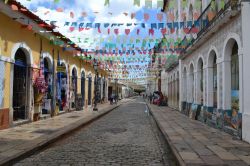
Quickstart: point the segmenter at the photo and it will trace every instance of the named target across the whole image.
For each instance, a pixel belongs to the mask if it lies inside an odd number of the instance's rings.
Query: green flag
[[[148,8],[152,8],[152,0],[145,0],[145,7]]]
[[[134,0],[134,6],[136,6],[136,5],[140,7],[140,0]]]
[[[104,6],[109,6],[110,3],[109,0],[105,0]]]
[[[164,7],[163,4],[163,0],[157,0],[157,8],[163,8]]]

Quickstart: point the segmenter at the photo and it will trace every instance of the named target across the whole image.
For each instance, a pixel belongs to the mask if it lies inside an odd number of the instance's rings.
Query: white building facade
[[[250,12],[250,1],[230,0],[224,2],[225,5],[222,7],[219,1],[207,3],[208,7],[206,8],[202,4],[203,14],[198,18],[199,24],[199,30],[197,34],[190,34],[186,36],[191,39],[185,47],[179,58],[178,65],[167,69],[168,73],[166,77],[169,81],[168,88],[169,106],[176,108],[176,104],[181,112],[193,119],[199,120],[214,127],[219,128],[236,136],[246,141],[250,142],[250,133],[248,130],[250,127],[250,111],[247,103],[250,103],[250,79],[249,75],[250,53],[250,24],[249,20]],[[178,72],[179,82],[178,80],[179,91],[176,90],[176,81],[173,87],[173,82],[176,78]],[[180,96],[178,105],[174,101],[179,92]],[[216,13],[212,17],[210,11],[216,8]]]

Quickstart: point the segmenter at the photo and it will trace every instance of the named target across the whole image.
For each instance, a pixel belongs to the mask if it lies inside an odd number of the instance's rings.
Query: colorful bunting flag
[[[144,20],[147,22],[148,21],[150,17],[148,13],[144,13]]]
[[[157,8],[163,8],[163,0],[157,0]]]
[[[134,0],[134,6],[136,6],[140,7],[140,0]]]
[[[145,0],[145,6],[146,8],[150,8],[151,10],[152,6],[152,0]]]
[[[104,6],[109,6],[110,5],[110,1],[109,0],[105,0]]]

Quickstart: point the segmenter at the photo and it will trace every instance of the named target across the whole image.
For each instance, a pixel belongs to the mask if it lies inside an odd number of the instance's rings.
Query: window
[[[235,43],[232,51],[231,62],[231,84],[232,90],[239,90],[239,66],[238,51],[238,47],[236,43]]]

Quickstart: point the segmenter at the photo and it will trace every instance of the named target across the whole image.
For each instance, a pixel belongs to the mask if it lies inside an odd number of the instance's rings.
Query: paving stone
[[[247,156],[237,155],[239,158],[249,165],[250,165],[250,156]]]
[[[200,156],[203,161],[208,165],[212,165],[219,166],[225,165],[225,162],[218,157],[219,156],[213,155],[202,155]]]
[[[238,158],[236,156],[229,152],[219,146],[206,146],[217,155],[223,160],[238,160]]]
[[[198,155],[196,153],[190,152],[179,152],[179,153],[183,160],[190,160],[188,161],[193,160],[200,160]]]
[[[197,148],[193,147],[192,147],[195,152],[199,155],[202,156],[206,156],[213,155],[215,154],[204,146],[201,146]]]
[[[159,124],[169,122],[170,127],[163,128],[166,137],[170,137],[170,144],[176,149],[178,154],[183,158],[184,162],[188,165],[199,165],[199,163],[190,163],[190,158],[192,159],[202,158],[200,159],[206,163],[201,163],[201,165],[235,165],[239,166],[247,164],[250,164],[250,146],[249,144],[239,140],[233,140],[233,136],[230,135],[222,131],[208,126],[198,121],[192,120],[186,116],[177,111],[173,111],[167,107],[159,107],[152,105],[150,105],[152,113]],[[188,147],[184,144],[188,144],[189,149],[185,151],[182,147]],[[170,130],[165,128],[171,128]],[[201,162],[198,159],[197,162]]]
[[[230,161],[225,161],[225,163],[229,166],[247,166],[249,165],[245,163],[245,162],[237,160],[232,160]]]
[[[145,104],[139,103],[136,99],[135,101],[125,105],[120,106],[119,108],[78,131],[72,135],[52,145],[47,149],[37,154],[31,156],[21,161],[17,164],[23,163],[24,165],[32,161],[35,166],[36,164],[47,165],[52,161],[57,164],[79,165],[78,163],[89,166],[90,165],[112,165],[116,166],[121,165],[136,165],[134,166],[143,165],[154,165],[158,166],[167,165],[171,162],[172,158],[170,158],[170,151],[166,145],[161,140],[158,130],[153,122],[152,117],[145,113]]]

